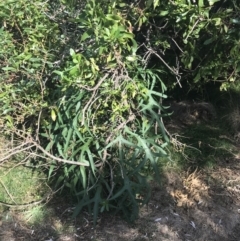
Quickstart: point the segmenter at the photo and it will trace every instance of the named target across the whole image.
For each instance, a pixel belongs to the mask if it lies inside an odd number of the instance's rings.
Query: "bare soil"
[[[196,170],[191,173],[184,172],[180,174],[175,170],[170,169],[165,172],[162,186],[152,183],[152,195],[150,203],[141,209],[140,216],[136,223],[131,225],[124,221],[120,217],[116,217],[109,215],[105,215],[99,218],[96,229],[94,230],[88,214],[84,213],[74,221],[69,218],[73,208],[64,200],[60,200],[56,204],[56,200],[48,207],[52,214],[41,224],[29,226],[22,217],[20,211],[9,210],[1,215],[0,230],[0,241],[6,241],[41,240],[46,241],[83,240],[126,241],[131,240],[184,241],[239,241],[240,237],[240,157],[236,157],[228,160],[219,160],[219,166],[213,169],[204,172]],[[64,227],[61,232],[55,230],[59,230],[59,226]]]

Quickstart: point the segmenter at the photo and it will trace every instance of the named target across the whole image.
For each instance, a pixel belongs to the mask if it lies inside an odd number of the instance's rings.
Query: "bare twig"
[[[8,153],[7,155],[3,155],[4,157],[0,159],[0,163],[1,163],[6,160],[17,154],[35,147],[41,151],[48,157],[58,162],[60,162],[74,165],[85,166],[90,166],[88,165],[90,164],[81,162],[73,161],[68,160],[57,157],[48,152],[43,148],[36,142],[30,137],[28,137],[25,142],[18,146],[7,152]],[[33,153],[32,153],[33,155],[35,154]]]
[[[89,91],[97,91],[95,90],[99,89],[100,86],[103,82],[109,75],[108,73],[106,74],[105,75],[105,76],[97,83],[95,87],[91,88],[90,88],[87,86],[82,85],[78,84],[79,87]]]
[[[35,147],[41,151],[47,156],[56,161],[59,162],[75,165],[84,166],[89,166],[89,164],[87,163],[72,161],[56,157],[50,153],[48,152],[37,143],[36,142],[32,140],[31,142],[35,145]]]
[[[15,202],[14,202],[15,204],[11,204],[6,202],[0,201],[0,205],[1,204],[8,207],[13,208],[26,208],[26,207],[38,205],[44,202],[45,201],[44,205],[49,202],[49,201],[55,193],[56,194],[63,186],[60,187],[60,188],[55,191],[50,190],[50,191],[45,194],[43,198],[37,201],[35,201],[27,203],[22,204],[18,204]]]
[[[30,143],[25,143],[21,144],[20,146],[18,146],[15,148],[7,152],[10,154],[6,155],[3,155],[4,157],[0,159],[0,163],[1,163],[6,160],[17,154],[30,149],[35,146],[34,145],[34,144],[26,146],[28,147],[23,147],[25,146]]]
[[[183,53],[183,51],[177,43],[172,37],[171,39],[175,44],[179,50]]]
[[[177,82],[178,83],[180,87],[182,87],[180,82],[181,76],[179,72],[179,71],[178,67],[177,69],[171,68],[161,56],[155,51],[151,48],[148,48],[145,46],[147,48],[150,55],[153,54],[158,57],[167,68],[176,76]],[[147,58],[149,59],[149,55]]]
[[[6,168],[8,169],[7,172],[5,172],[3,176],[5,176],[15,168],[18,166],[24,165],[25,164],[28,159],[29,161],[30,156],[31,158],[32,153],[31,153],[27,155],[24,159],[19,162],[16,162],[18,163],[14,165],[11,167]]]
[[[201,18],[197,19],[197,20],[188,34],[185,39],[186,41],[188,39],[190,35],[193,31],[197,24],[199,23],[200,19]]]
[[[84,107],[82,113],[82,123],[80,124],[84,125],[85,119],[85,113],[91,103],[96,95],[97,92],[99,88],[104,81],[109,75],[109,73],[107,73],[98,83],[94,88],[90,88],[86,87],[80,85],[80,87],[85,89],[89,91],[93,91],[92,95],[88,102],[87,103]]]
[[[3,187],[8,195],[12,201],[16,204],[16,203],[12,196],[5,185],[0,178],[0,183]]]

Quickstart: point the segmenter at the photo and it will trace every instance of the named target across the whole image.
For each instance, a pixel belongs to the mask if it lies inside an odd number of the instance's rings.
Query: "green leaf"
[[[48,181],[50,179],[54,170],[56,166],[53,164],[51,165],[50,166],[50,167],[48,171]]]
[[[69,128],[68,131],[66,139],[65,137],[65,142],[63,150],[64,150],[64,154],[66,155],[69,149],[69,145],[73,134],[73,130],[74,132],[73,128]]]
[[[226,25],[224,25],[224,30],[226,34],[228,31],[228,26]]]
[[[57,117],[55,110],[53,108],[51,111],[51,117],[54,122],[56,119],[56,115]]]
[[[12,67],[2,67],[2,70],[6,71],[10,71],[11,70],[12,71],[16,71],[16,69]]]
[[[199,0],[198,2],[198,6],[201,8],[204,7],[204,0]]]
[[[208,0],[210,6],[211,6],[215,3],[221,0]]]
[[[136,60],[136,56],[127,56],[126,59],[131,62],[137,61]]]
[[[89,38],[91,36],[87,33],[89,32],[84,32],[82,36],[81,35],[81,40],[80,41],[82,42]]]
[[[97,188],[96,195],[95,193],[94,200],[93,215],[93,222],[94,226],[96,226],[98,214],[99,212],[99,205],[101,202],[101,197],[102,187],[100,184]]]
[[[13,127],[13,120],[12,116],[8,115],[5,117],[7,121],[9,126],[12,127]]]
[[[104,17],[108,20],[110,20],[116,22],[120,22],[118,21],[122,20],[121,16],[114,14],[108,14]]]
[[[5,115],[10,112],[13,111],[15,111],[15,108],[9,108],[7,110],[6,108],[3,112],[3,115]]]
[[[214,38],[209,38],[211,39],[204,40],[206,41],[202,44],[207,45],[213,42],[214,40]]]
[[[80,166],[80,170],[82,179],[82,184],[84,189],[86,189],[87,179],[85,168],[84,166]]]
[[[153,5],[154,9],[158,6],[159,6],[160,2],[160,0],[154,0],[154,1]]]
[[[64,75],[64,72],[62,71],[54,70],[53,73],[55,73],[60,76],[61,76],[62,79]]]
[[[169,11],[167,9],[166,11],[162,11],[160,12],[160,16],[165,16],[169,14]]]
[[[134,35],[132,33],[124,32],[125,33],[121,33],[120,37],[122,38],[120,39],[127,39],[125,38],[129,39],[133,39]]]
[[[70,49],[70,54],[71,56],[75,55],[75,51],[71,48]]]
[[[221,18],[213,18],[212,20],[216,21],[215,22],[215,26],[217,26],[221,24],[222,22]]]
[[[116,194],[112,196],[109,200],[114,200],[121,196],[124,192],[126,189],[125,184]]]
[[[240,25],[240,19],[238,18],[234,18],[236,19],[232,19],[232,23]]]

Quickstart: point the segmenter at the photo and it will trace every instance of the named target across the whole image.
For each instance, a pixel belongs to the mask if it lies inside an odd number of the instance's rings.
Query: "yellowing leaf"
[[[107,58],[107,63],[109,63],[112,59],[111,53],[110,53]]]
[[[132,94],[133,99],[136,95],[136,93],[135,89],[132,93]]]
[[[93,69],[99,71],[99,68],[96,64],[94,59],[92,58],[90,58],[91,63],[92,65],[91,64],[92,70],[93,70]],[[96,71],[93,71],[93,73],[94,72]]]
[[[56,113],[54,109],[52,109],[51,112],[51,117],[54,122],[56,119]]]
[[[210,6],[211,6],[216,2],[221,1],[219,0],[210,0],[208,1]]]
[[[154,5],[153,3],[154,6],[154,10],[159,4],[159,0],[154,0]]]
[[[70,54],[72,57],[75,53],[75,52],[71,47],[70,49]]]
[[[134,56],[127,56],[126,59],[131,62],[132,62],[136,61],[136,57]]]
[[[228,32],[228,28],[225,24],[224,26],[224,30],[226,34]]]

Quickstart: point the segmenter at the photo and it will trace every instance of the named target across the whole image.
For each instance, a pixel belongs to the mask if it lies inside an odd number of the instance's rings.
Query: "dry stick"
[[[33,143],[37,149],[38,148],[40,150],[47,156],[58,162],[61,162],[74,165],[85,166],[89,166],[89,164],[87,163],[72,161],[56,157],[50,153],[48,152],[37,143],[33,141],[30,142]]]
[[[15,168],[18,166],[20,166],[24,164],[25,162],[26,164],[26,160],[28,160],[31,155],[30,153],[28,156],[16,164],[10,168],[8,166],[8,171],[2,176],[7,176],[9,172],[10,172]],[[2,166],[1,164],[0,166]]]
[[[8,159],[14,155],[20,153],[24,151],[33,148],[31,147],[35,147],[42,151],[45,155],[51,158],[56,161],[65,163],[70,164],[82,166],[89,166],[89,164],[87,163],[72,161],[56,157],[48,152],[37,143],[36,142],[32,140],[28,140],[27,142],[15,148],[14,149],[11,153],[4,157],[0,159],[0,163]],[[33,145],[28,146],[24,148],[20,148],[27,144],[31,144]]]
[[[91,98],[89,100],[83,109],[82,118],[82,123],[80,124],[84,125],[85,117],[85,113],[87,109],[91,103],[96,94],[96,92],[99,88],[100,86],[103,82],[109,75],[108,72],[98,83],[95,87],[90,89],[82,86],[79,86],[87,90],[92,91],[93,91]]]
[[[12,196],[5,185],[0,178],[0,183],[4,188],[6,192],[12,201],[16,204],[16,203]]]
[[[193,26],[191,30],[188,34],[186,38],[184,39],[187,40],[188,39],[190,35],[193,31],[196,26],[201,19],[198,19]]]
[[[186,145],[181,142],[176,139],[178,138],[173,137],[173,136],[168,130],[165,125],[162,117],[160,117],[160,120],[163,126],[164,130],[170,139],[171,143],[174,145],[180,147],[178,146],[183,146],[199,151],[201,154],[201,151],[199,149],[192,147],[188,145]],[[157,136],[157,132],[158,124],[156,121],[155,126],[155,133]],[[162,99],[160,99],[159,102],[160,105],[162,105]],[[158,114],[161,115],[161,111],[159,108]]]
[[[11,153],[16,150],[17,150],[26,145],[26,143],[22,143],[22,144],[13,148],[9,150],[9,147],[6,147],[5,150],[6,150],[4,154],[5,155],[9,154],[7,153]],[[11,142],[11,146],[13,146],[14,145],[12,139]],[[2,147],[1,150],[3,150]]]
[[[42,107],[38,115],[37,127],[36,132],[36,138],[38,142],[39,140],[39,136],[40,124],[42,112]]]
[[[109,75],[108,72],[96,85],[96,86],[92,88],[86,87],[88,86],[78,85],[79,87],[89,91],[94,91],[98,89],[102,83]]]
[[[100,98],[102,97],[100,96],[98,96],[90,103],[88,108],[92,108],[90,107]],[[90,126],[90,119],[88,118],[88,114],[87,112],[88,126]],[[93,119],[92,121],[92,126],[93,124]],[[94,118],[94,114],[93,117],[91,118]],[[102,104],[101,102],[100,104]],[[97,109],[98,111],[98,108]]]
[[[35,146],[33,145],[23,148],[20,148],[26,145],[27,144],[29,143],[25,143],[21,145],[13,149],[13,151],[11,151],[11,153],[4,157],[0,159],[0,163],[8,159],[14,155],[20,153],[33,147]]]
[[[45,195],[45,197],[38,201],[30,202],[32,203],[20,204],[12,204],[1,201],[0,200],[0,204],[8,207],[20,207],[18,208],[32,206],[37,205],[41,203],[45,200],[49,198],[49,195]]]
[[[182,53],[184,53],[184,52],[173,38],[171,38],[171,39]]]
[[[151,48],[149,49],[150,48],[146,48],[150,51],[148,52],[155,54],[164,64],[173,74],[178,75],[180,75],[175,71],[173,70],[175,69],[173,69],[165,62],[163,58],[159,55]]]
[[[85,166],[89,166],[89,163],[85,163],[81,162],[73,161],[68,160],[56,157],[50,153],[48,152],[43,148],[35,141],[34,141],[32,137],[28,135],[29,136],[25,137],[21,134],[18,132],[22,132],[24,135],[24,132],[19,130],[14,133],[16,134],[22,138],[26,140],[26,142],[20,146],[27,144],[33,144],[33,145],[26,148],[25,148],[26,150],[31,148],[35,146],[38,149],[42,151],[45,155],[54,160],[58,162],[60,162],[74,165]],[[16,153],[12,153],[8,156],[11,156],[15,154]],[[20,149],[18,152],[19,152],[25,149]],[[7,158],[2,158],[5,159]],[[1,158],[0,161],[1,163]]]
[[[44,205],[49,202],[49,201],[53,195],[57,193],[62,187],[62,185],[60,188],[53,192],[51,189],[51,191],[46,193],[43,198],[37,201],[29,202],[30,203],[18,204],[11,204],[6,202],[0,201],[0,205],[1,204],[8,207],[12,208],[14,207],[19,208],[23,208],[31,206],[34,206],[39,204],[45,201],[46,200],[45,204]]]
[[[157,56],[169,70],[177,77],[178,77],[177,80],[178,83],[181,88],[182,88],[181,84],[179,80],[181,76],[179,76],[181,75],[177,72],[166,63],[163,58],[152,49],[149,50],[149,51]]]

